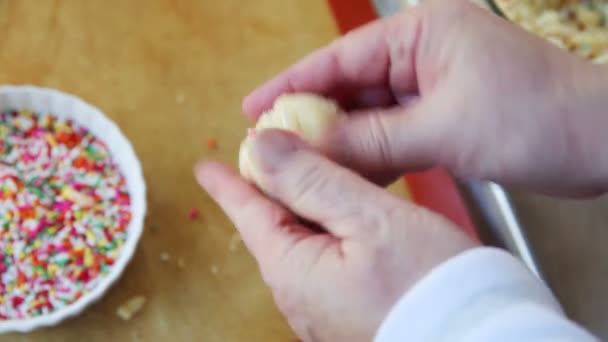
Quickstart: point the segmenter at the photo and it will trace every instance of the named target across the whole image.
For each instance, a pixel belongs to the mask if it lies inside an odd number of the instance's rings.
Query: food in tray
[[[494,0],[494,2],[507,18],[523,27],[523,28],[544,38],[560,48],[571,51],[582,57],[597,63],[608,63],[608,0]]]
[[[249,157],[248,149],[249,135],[255,134],[256,130],[260,130],[270,128],[276,128],[288,130],[299,134],[304,140],[311,141],[316,140],[323,131],[332,124],[344,116],[343,112],[335,102],[316,95],[299,93],[301,94],[288,94],[280,96],[275,102],[273,109],[263,114],[258,120],[255,128],[251,130],[241,145],[239,156],[240,173],[248,180],[255,180],[256,170]]]
[[[70,305],[97,287],[117,259],[127,238],[127,228],[131,219],[130,200],[125,179],[112,159],[105,144],[82,127],[68,120],[55,117],[51,114],[26,111],[0,111],[0,320],[19,320],[46,315]]]

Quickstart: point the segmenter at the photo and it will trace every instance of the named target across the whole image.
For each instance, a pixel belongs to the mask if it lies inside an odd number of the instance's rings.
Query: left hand
[[[238,229],[246,245],[257,261],[265,281],[270,287],[279,308],[287,318],[297,335],[305,341],[371,341],[384,318],[395,303],[412,285],[438,264],[477,245],[447,220],[427,210],[392,196],[381,188],[327,159],[292,134],[268,129],[255,136],[252,141],[251,158],[261,171],[259,179],[261,189],[271,198],[266,197],[226,166],[212,162],[200,165],[196,171],[198,181],[220,205]],[[316,230],[302,222],[299,217],[322,227],[324,231]]]

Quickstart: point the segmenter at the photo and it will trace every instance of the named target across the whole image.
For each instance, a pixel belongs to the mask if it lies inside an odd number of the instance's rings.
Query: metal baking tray
[[[541,279],[545,280],[540,268],[524,229],[513,206],[509,195],[505,189],[499,185],[491,182],[484,182],[472,180],[460,182],[460,188],[475,222],[476,227],[484,243],[504,248],[521,259],[530,270]],[[419,0],[372,0],[378,16],[383,17],[390,16],[407,7],[416,5]],[[482,0],[478,0],[477,3],[487,6],[492,2],[486,2]],[[495,8],[490,8],[496,12]]]

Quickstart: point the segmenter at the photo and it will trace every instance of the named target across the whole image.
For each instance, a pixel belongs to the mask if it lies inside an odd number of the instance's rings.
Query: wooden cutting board
[[[257,85],[310,51],[329,42],[339,34],[325,0],[287,1],[197,0],[66,0],[60,1],[22,0],[0,0],[0,84],[32,84],[56,88],[74,94],[99,107],[120,126],[133,143],[142,162],[149,191],[146,230],[133,261],[122,278],[101,301],[79,316],[60,325],[25,335],[15,334],[0,336],[0,341],[88,341],[290,341],[294,338],[284,320],[275,308],[269,292],[260,280],[255,263],[240,243],[230,247],[235,231],[223,214],[195,183],[192,174],[193,165],[199,158],[215,158],[235,165],[238,145],[249,123],[240,115],[240,99]],[[147,303],[143,310],[129,322],[121,321],[114,313],[118,306],[136,294],[146,296]],[[201,211],[200,219],[192,220],[187,216],[191,207]],[[208,149],[207,140],[217,138],[218,150]],[[169,253],[169,261],[161,261],[160,253]],[[183,259],[185,267],[178,267],[178,259]]]

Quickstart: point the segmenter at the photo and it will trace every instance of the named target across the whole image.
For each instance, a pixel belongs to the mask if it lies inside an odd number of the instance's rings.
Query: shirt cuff
[[[501,332],[503,339],[505,332],[523,335],[534,332],[534,317],[540,320],[536,326],[552,326],[565,327],[562,331],[569,336],[584,336],[583,341],[596,341],[581,329],[566,319],[560,306],[547,287],[537,278],[518,260],[506,252],[496,248],[480,247],[465,252],[452,258],[436,267],[403,296],[390,312],[378,331],[375,341],[379,342],[400,341],[472,341],[472,337],[493,336],[493,332]],[[522,315],[530,315],[530,320],[515,319]],[[518,324],[519,328],[511,325]]]

